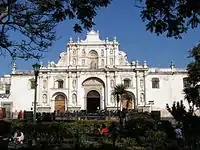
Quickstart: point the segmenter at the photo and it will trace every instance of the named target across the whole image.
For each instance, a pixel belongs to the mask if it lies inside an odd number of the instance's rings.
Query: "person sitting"
[[[99,128],[98,130],[99,130],[100,135],[109,136],[109,131],[105,124],[102,124],[102,129]]]
[[[17,130],[14,135],[14,142],[18,144],[22,144],[24,140],[24,134],[18,130]]]

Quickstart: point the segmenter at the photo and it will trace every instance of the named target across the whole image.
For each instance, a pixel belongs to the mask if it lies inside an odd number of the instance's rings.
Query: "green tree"
[[[141,16],[142,20],[146,23],[146,29],[151,32],[160,35],[165,33],[167,37],[170,37],[181,38],[182,34],[186,32],[190,29],[193,29],[199,27],[200,21],[200,1],[198,0],[136,0],[136,6],[142,9],[141,12]]]
[[[74,26],[74,32],[81,32],[83,28],[86,29],[90,29],[94,25],[93,20],[94,16],[97,14],[98,8],[105,7],[109,4],[111,0],[74,0],[25,0],[1,0],[0,3],[0,55],[5,55],[9,54],[13,57],[25,59],[35,58],[38,59],[42,57],[43,52],[46,52],[48,47],[50,47],[56,39],[55,33],[55,28],[59,22],[67,19],[72,20],[77,20]],[[14,33],[15,37],[12,36]]]
[[[80,32],[84,29],[90,29],[94,24],[93,19],[97,14],[99,8],[107,7],[113,0],[47,0],[2,0],[0,3],[0,55],[5,55],[9,54],[13,57],[16,57],[24,59],[35,58],[40,59],[42,55],[52,44],[56,39],[55,33],[55,28],[58,23],[67,19],[77,21],[74,25],[74,32]],[[200,1],[198,0],[135,0],[136,6],[141,8],[141,18],[146,24],[146,30],[150,31],[159,35],[164,34],[168,37],[182,38],[180,36],[191,28],[197,28],[200,22],[199,18],[200,14]],[[17,38],[12,36],[14,32]]]
[[[170,114],[171,112],[171,114],[174,118],[174,119],[180,123],[183,121],[188,114],[188,112],[187,112],[185,107],[183,103],[183,101],[179,101],[181,102],[174,102],[171,108],[167,103],[166,107],[169,112]]]
[[[195,111],[195,106],[198,110],[200,107],[200,84],[199,86],[200,80],[200,44],[199,44],[194,47],[194,48],[189,51],[190,55],[188,56],[191,58],[193,58],[193,60],[192,62],[188,64],[187,68],[188,74],[188,79],[187,77],[188,82],[187,87],[183,90],[185,94],[185,98],[188,102],[191,108],[191,110]]]
[[[189,57],[194,59],[191,63],[189,63],[187,67],[188,75],[186,87],[184,88],[185,98],[187,101],[189,105],[189,110],[186,110],[184,104],[183,106],[183,101],[179,102],[174,102],[173,106],[171,108],[167,105],[168,110],[177,121],[183,125],[183,129],[185,138],[185,144],[192,149],[192,148],[197,147],[195,148],[199,149],[199,145],[198,142],[200,138],[199,133],[199,128],[198,123],[200,122],[200,118],[195,114],[195,108],[199,109],[200,107],[200,83],[199,85],[200,79],[200,43],[193,48],[189,51]]]

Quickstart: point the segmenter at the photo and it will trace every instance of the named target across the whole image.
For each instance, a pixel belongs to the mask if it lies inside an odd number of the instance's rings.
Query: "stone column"
[[[106,71],[106,77],[105,90],[104,89],[105,93],[103,104],[104,109],[106,109],[106,108],[108,104],[108,74]]]
[[[48,88],[49,84],[48,86],[49,82],[49,76],[47,76],[49,75],[45,76],[46,84],[46,89],[43,89],[46,91],[47,97],[47,105],[50,106],[50,98],[51,100],[50,94],[48,89],[50,88]]]
[[[144,82],[143,80],[144,88],[144,105],[148,104],[147,103],[146,98],[146,71],[144,71],[143,74],[143,78]]]
[[[109,66],[108,53],[108,47],[106,45],[106,66]]]
[[[71,90],[70,92],[71,88],[70,85],[71,87],[71,72],[69,72],[68,75],[68,89],[67,102],[67,107],[71,106]]]
[[[106,108],[108,106],[110,102],[109,103],[110,99],[109,88],[109,82],[110,76],[108,72],[106,74],[106,88],[105,86],[106,90],[106,100],[105,98],[106,102],[105,100],[106,104]]]
[[[71,56],[70,57],[71,49],[71,45],[69,45],[68,54],[68,66],[72,65],[70,64],[70,60]]]
[[[41,74],[38,75],[37,86],[37,104],[36,108],[38,105],[42,105],[41,99],[42,95],[41,97],[42,93],[41,91],[42,91],[41,85],[41,81],[42,77],[41,79]]]
[[[76,91],[77,101],[76,106],[79,106],[80,105],[80,101],[81,97],[80,92],[79,92],[81,87],[81,83],[79,83],[80,81],[80,72],[77,72],[76,81]]]
[[[136,82],[136,100],[135,105],[136,103],[136,107],[137,109],[139,98],[139,80],[138,71],[135,72]]]
[[[51,108],[52,113],[54,110],[55,112],[55,103],[54,98],[53,100],[51,96],[50,98],[50,92],[49,88],[52,87],[50,88],[54,88],[54,80],[51,74],[49,73],[48,72],[47,79],[47,87],[46,91],[47,89],[47,94],[48,104]]]
[[[106,38],[106,66],[109,66],[109,56],[108,58],[109,54],[108,56],[109,53],[108,52],[109,48],[107,42],[108,44],[108,38]]]
[[[116,52],[117,48],[115,44],[114,47],[114,52],[113,50],[114,56],[113,65],[116,66],[116,60],[117,56],[115,56],[119,53]]]

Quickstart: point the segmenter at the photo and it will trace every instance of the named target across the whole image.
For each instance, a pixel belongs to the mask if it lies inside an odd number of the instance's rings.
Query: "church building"
[[[151,110],[161,111],[161,116],[163,117],[170,116],[166,109],[166,104],[172,105],[174,101],[184,100],[183,88],[187,83],[187,70],[175,68],[173,64],[168,68],[153,68],[149,67],[146,61],[141,62],[137,61],[128,61],[126,53],[120,49],[119,44],[115,36],[111,42],[107,37],[105,40],[100,39],[99,32],[93,30],[88,32],[84,40],[79,39],[75,42],[71,37],[65,51],[61,53],[58,62],[49,62],[47,66],[41,66],[38,77],[37,88],[37,112],[48,112],[74,110],[86,110],[89,112],[105,109],[110,110],[116,110],[117,106],[117,103],[115,99],[111,94],[115,85],[123,83],[131,94],[133,103],[128,106],[132,109],[135,108],[145,111],[153,111]],[[16,69],[17,64],[13,63],[12,73],[1,78],[0,87],[0,103],[1,107],[6,106],[7,111],[14,112],[18,112],[21,110],[33,110],[35,80],[34,71],[29,69],[25,71]]]

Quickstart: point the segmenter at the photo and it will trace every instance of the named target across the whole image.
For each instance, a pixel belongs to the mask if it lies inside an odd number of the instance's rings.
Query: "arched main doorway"
[[[58,112],[59,111],[60,112],[64,112],[65,110],[65,96],[61,94],[60,94],[56,96],[55,99],[55,111]]]
[[[96,112],[99,108],[100,110],[100,95],[97,91],[93,90],[89,92],[88,91],[87,98],[87,111],[91,113],[92,112]]]

